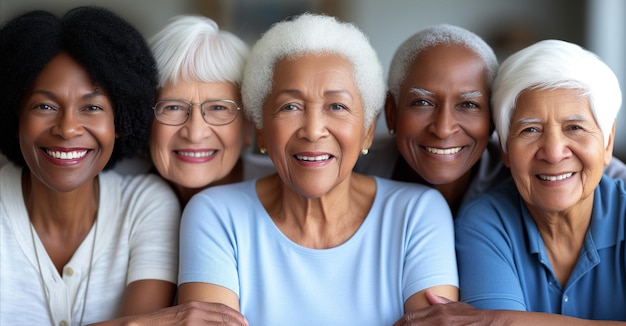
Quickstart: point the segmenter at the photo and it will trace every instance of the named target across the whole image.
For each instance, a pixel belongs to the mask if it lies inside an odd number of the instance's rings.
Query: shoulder
[[[514,216],[521,214],[519,208],[521,200],[513,179],[509,179],[499,184],[488,191],[478,196],[462,205],[455,220],[456,227],[463,226],[471,226],[480,227],[481,225],[498,221],[499,222],[516,219]]]

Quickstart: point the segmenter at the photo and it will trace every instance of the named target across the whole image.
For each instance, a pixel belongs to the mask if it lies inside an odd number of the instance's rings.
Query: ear
[[[504,165],[508,168],[510,168],[510,161],[508,151],[506,154],[502,148],[500,141],[498,140],[500,150],[500,154]]]
[[[256,134],[256,139],[258,148],[262,148],[265,147],[264,142],[262,136],[261,129],[255,128]]]
[[[616,122],[614,122],[611,132],[609,136],[607,145],[604,150],[604,162],[605,166],[609,165],[610,162],[613,156],[614,141],[615,133]]]
[[[242,133],[243,141],[243,145],[247,147],[248,146],[252,144],[255,129],[253,123],[251,123],[248,119],[244,119],[242,129],[243,127],[243,135]]]
[[[387,92],[387,94],[384,108],[385,112],[386,123],[388,130],[396,130],[396,105],[395,100],[391,92]]]
[[[367,148],[369,149],[372,145],[373,141],[378,118],[379,117],[375,117],[370,124],[370,125],[365,132],[365,135],[363,144],[362,148]]]

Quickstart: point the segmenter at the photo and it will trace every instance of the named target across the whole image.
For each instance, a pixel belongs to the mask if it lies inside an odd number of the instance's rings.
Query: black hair
[[[116,138],[113,153],[105,169],[111,168],[116,162],[125,157],[130,157],[146,147],[148,140],[152,118],[152,107],[156,97],[157,74],[156,65],[151,52],[143,36],[130,24],[109,10],[91,6],[74,8],[60,18],[46,11],[32,11],[16,17],[4,24],[0,30],[0,139],[0,150],[11,162],[22,167],[27,167],[19,146],[18,134],[20,105],[26,92],[46,65],[60,52],[66,52],[86,70],[94,82],[105,89],[113,104]]]

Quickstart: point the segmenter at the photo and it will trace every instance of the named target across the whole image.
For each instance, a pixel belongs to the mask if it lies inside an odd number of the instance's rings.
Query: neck
[[[236,163],[232,170],[223,178],[215,181],[205,186],[196,188],[191,188],[182,186],[169,181],[168,182],[175,192],[177,196],[182,208],[186,205],[193,196],[204,189],[214,186],[234,183],[243,181],[243,164],[240,158]]]
[[[417,183],[425,185],[436,189],[441,193],[451,209],[453,216],[455,216],[460,206],[469,184],[473,175],[473,169],[471,169],[458,179],[451,183],[439,184],[432,184],[427,181],[412,169],[400,155],[392,173],[392,179],[399,181]]]
[[[268,213],[282,232],[293,241],[303,246],[320,249],[338,246],[352,236],[363,222],[372,205],[376,189],[375,181],[371,178],[354,173],[341,184],[320,198],[306,198],[285,185],[277,174],[261,180],[257,183],[257,193]]]
[[[29,215],[30,220],[39,232],[73,234],[86,233],[92,226],[97,214],[99,203],[99,189],[97,177],[91,180],[73,191],[67,192],[58,192],[52,190],[42,183],[25,169],[22,175],[22,186],[24,202]]]

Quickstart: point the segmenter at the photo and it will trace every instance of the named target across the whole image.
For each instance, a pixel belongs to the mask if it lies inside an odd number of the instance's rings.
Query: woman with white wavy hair
[[[278,173],[246,182],[206,189],[191,199],[184,212],[181,227],[180,302],[195,300],[223,303],[240,311],[252,325],[364,325],[389,325],[405,313],[428,305],[426,291],[454,299],[458,296],[451,214],[443,198],[437,191],[420,185],[406,184],[358,174],[352,171],[359,155],[366,155],[372,140],[376,117],[384,103],[385,89],[381,65],[366,36],[355,26],[325,15],[303,14],[272,26],[254,46],[245,69],[242,90],[244,111],[256,125],[258,146],[274,163]]]
[[[609,320],[626,322],[626,285],[626,266],[624,260],[626,213],[626,187],[623,180],[610,178],[602,172],[611,160],[615,134],[615,125],[622,98],[618,81],[612,70],[594,54],[575,44],[556,40],[544,40],[513,54],[503,63],[494,82],[493,101],[494,118],[500,138],[504,164],[510,168],[512,180],[504,183],[462,208],[456,222],[456,242],[462,300],[467,304],[452,303],[438,306],[437,310],[446,316],[463,317],[463,323],[580,325],[607,324]],[[416,319],[437,314],[426,310],[409,317]],[[443,320],[447,324],[457,324],[450,320]]]

